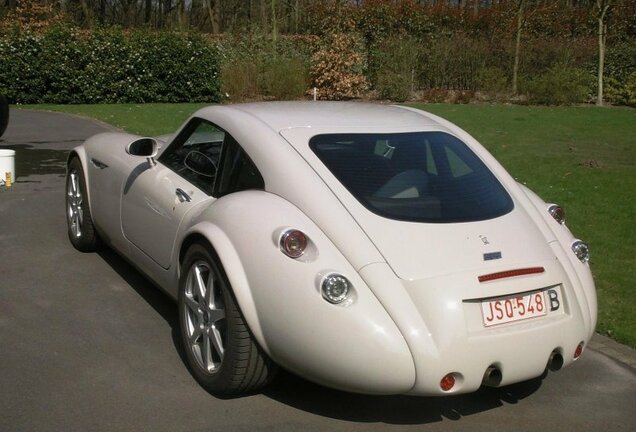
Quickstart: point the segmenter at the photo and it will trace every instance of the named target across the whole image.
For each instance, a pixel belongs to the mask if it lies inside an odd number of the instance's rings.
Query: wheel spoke
[[[191,310],[193,314],[198,315],[199,311],[199,306],[198,302],[193,299],[190,294],[186,294],[185,297],[185,303],[187,307]]]
[[[71,176],[71,190],[72,194],[74,197],[76,196],[78,191],[77,184],[77,175],[76,173],[72,173]]]
[[[210,317],[210,322],[213,324],[223,319],[225,319],[226,315],[224,309],[212,309],[209,311]]]
[[[206,286],[201,271],[201,266],[198,265],[194,267],[195,280],[195,284],[197,292],[197,295],[199,299],[199,304],[203,307],[205,306]]]
[[[215,286],[214,279],[212,272],[210,272],[208,276],[208,280],[206,285],[205,300],[205,305],[207,309],[211,310],[215,308],[215,295],[214,290]]]
[[[203,334],[203,338],[202,357],[204,367],[207,371],[211,371],[213,368],[213,362],[211,350],[211,342],[209,334]]]
[[[198,340],[202,334],[202,331],[200,327],[195,323],[193,323],[193,329],[192,333],[189,337],[189,342],[191,347],[194,347],[198,345]]]
[[[218,353],[220,359],[222,360],[224,355],[224,348],[223,343],[220,332],[219,331],[216,327],[217,326],[212,326],[211,329],[211,334],[209,335],[213,346],[215,351]]]
[[[76,237],[80,237],[81,235],[81,227],[80,223],[79,216],[76,212],[73,215],[71,228],[73,233]]]

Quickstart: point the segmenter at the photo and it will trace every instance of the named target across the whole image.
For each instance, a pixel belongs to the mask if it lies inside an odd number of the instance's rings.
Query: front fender
[[[364,393],[385,394],[405,393],[413,387],[415,380],[415,369],[412,356],[404,338],[385,309],[353,267],[320,229],[296,207],[277,195],[260,191],[246,191],[229,195],[218,200],[200,214],[187,232],[204,236],[214,248],[223,265],[240,308],[255,338],[272,359],[282,366],[310,380],[339,389]],[[336,306],[321,298],[320,283],[327,272],[338,272],[347,277],[353,285],[350,301]],[[299,259],[289,258],[279,250],[279,236],[289,227],[303,231],[309,239],[308,251]]]
[[[67,160],[66,167],[68,177],[68,168],[70,163],[72,159],[76,157],[80,160],[85,181],[86,187],[86,191],[89,207],[92,213],[91,200],[91,196],[90,179],[88,173],[88,159],[84,145],[80,145],[72,149],[69,153]]]

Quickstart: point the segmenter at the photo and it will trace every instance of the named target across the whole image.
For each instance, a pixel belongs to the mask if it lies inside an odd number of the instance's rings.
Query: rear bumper
[[[416,369],[416,380],[408,394],[441,396],[475,391],[483,384],[485,372],[492,366],[501,372],[501,379],[495,384],[501,386],[527,380],[543,374],[553,352],[562,355],[564,367],[573,362],[576,348],[580,342],[587,343],[590,338],[587,305],[582,309],[578,300],[580,288],[574,287],[558,263],[554,261],[543,263],[547,270],[545,275],[522,277],[485,285],[476,283],[475,272],[459,273],[429,280],[403,281],[398,280],[386,264],[373,264],[362,269],[360,275],[380,300],[401,331],[411,351]],[[476,299],[516,292],[522,292],[558,285],[562,303],[560,309],[545,316],[486,328],[482,322],[480,302]],[[455,373],[455,386],[449,391],[440,390],[440,381],[447,373]]]

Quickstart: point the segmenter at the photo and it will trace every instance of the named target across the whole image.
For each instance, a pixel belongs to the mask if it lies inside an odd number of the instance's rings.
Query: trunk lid
[[[529,266],[547,260],[554,259],[554,255],[545,237],[524,209],[517,205],[510,213],[494,219],[482,221],[461,223],[424,223],[397,221],[378,216],[364,210],[353,215],[399,278],[409,280],[423,279],[455,272],[474,270],[481,275],[488,273]]]

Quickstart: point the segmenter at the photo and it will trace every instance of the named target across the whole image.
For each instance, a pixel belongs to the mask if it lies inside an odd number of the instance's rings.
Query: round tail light
[[[572,250],[579,260],[583,263],[587,263],[590,257],[589,248],[587,244],[580,240],[575,240],[572,244]]]
[[[298,258],[303,255],[307,246],[307,238],[303,232],[293,229],[291,229],[286,231],[282,234],[279,242],[281,251],[285,254],[291,258]]]
[[[564,209],[560,206],[555,204],[551,204],[548,208],[548,211],[550,214],[558,223],[563,224],[565,223],[565,213]]]

